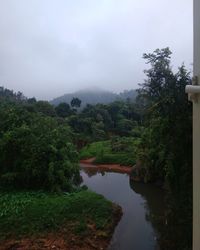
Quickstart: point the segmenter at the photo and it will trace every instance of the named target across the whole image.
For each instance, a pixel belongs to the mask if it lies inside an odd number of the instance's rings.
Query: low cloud
[[[0,0],[0,85],[9,88],[22,91],[27,96],[35,96],[40,99],[49,99],[65,93],[91,86],[98,86],[102,88],[118,92],[124,89],[136,88],[138,83],[143,81],[144,77],[143,70],[147,67],[142,57],[143,52],[150,52],[157,48],[170,47],[173,53],[172,63],[175,69],[184,61],[188,69],[192,69],[192,1],[184,0],[142,0],[138,1],[132,0],[87,0],[83,1],[51,0]]]

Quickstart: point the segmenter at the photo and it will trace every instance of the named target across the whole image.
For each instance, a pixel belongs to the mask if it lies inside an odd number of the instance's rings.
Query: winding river
[[[89,189],[103,195],[108,199],[120,205],[123,211],[123,215],[120,221],[116,227],[108,250],[158,250],[159,247],[157,239],[159,236],[159,226],[155,219],[161,217],[164,210],[163,191],[155,185],[138,183],[130,181],[129,175],[120,173],[105,172],[92,168],[82,168],[81,174],[83,179],[83,184],[88,186]]]

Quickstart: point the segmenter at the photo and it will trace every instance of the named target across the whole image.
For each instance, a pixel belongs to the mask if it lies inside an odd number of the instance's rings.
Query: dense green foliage
[[[131,159],[136,160],[142,169],[145,181],[163,183],[167,191],[167,196],[166,219],[167,223],[165,232],[161,237],[162,249],[172,249],[181,250],[191,248],[192,230],[192,109],[185,93],[185,86],[192,83],[190,74],[182,64],[176,73],[172,70],[170,62],[171,54],[169,48],[159,50],[159,49],[150,54],[144,54],[144,58],[150,66],[148,70],[145,70],[146,75],[146,79],[138,91],[139,93],[136,103],[130,102],[131,100],[114,102],[108,105],[99,105],[86,107],[80,115],[80,119],[90,119],[91,123],[96,116],[97,125],[101,123],[101,133],[95,132],[94,137],[90,129],[88,132],[94,140],[108,139],[110,141],[94,143],[84,148],[81,152],[81,157],[96,157],[96,162],[103,163],[124,163],[123,157],[130,146],[120,147],[116,155],[112,146],[114,135],[129,137],[133,141],[132,154]],[[83,118],[83,114],[88,115]]]
[[[168,214],[167,218],[168,222],[168,229],[164,236],[165,240],[174,239],[169,245],[165,244],[162,249],[172,249],[181,250],[185,247],[191,247],[192,226],[192,125],[192,119],[191,104],[187,101],[187,96],[184,91],[187,84],[191,84],[191,77],[183,65],[179,68],[177,73],[173,73],[170,64],[170,51],[167,47],[166,49],[158,50],[151,54],[144,54],[144,57],[150,65],[150,69],[146,70],[147,80],[142,84],[138,101],[143,104],[143,109],[144,131],[141,137],[141,141],[138,147],[138,152],[137,156],[142,162],[146,169],[146,176],[149,181],[153,181],[160,179],[164,181],[168,187]],[[181,232],[176,234],[176,238],[174,238],[174,231]],[[176,226],[174,223],[176,220]]]
[[[69,116],[73,114],[74,113],[71,109],[69,104],[65,103],[61,103],[56,107],[55,108],[56,114],[60,117],[64,118]]]
[[[46,233],[54,231],[58,232],[64,228],[73,234],[82,234],[87,235],[91,232],[88,223],[93,223],[96,229],[107,230],[114,221],[113,208],[112,203],[106,200],[101,196],[88,191],[80,191],[77,186],[80,180],[78,161],[78,154],[75,146],[73,142],[77,140],[77,134],[74,134],[66,118],[77,114],[73,108],[80,104],[80,100],[75,100],[71,107],[65,103],[55,107],[45,101],[38,101],[34,98],[27,99],[20,92],[16,93],[1,87],[0,92],[0,182],[1,189],[0,196],[0,229],[0,239],[12,239],[30,236],[43,235]],[[43,191],[54,191],[49,194]],[[63,190],[68,193],[62,193]]]
[[[135,127],[136,129],[139,121],[140,121],[140,115],[136,112],[135,108],[134,103],[128,100],[126,101],[116,101],[110,104],[106,105],[102,104],[93,105],[87,105],[81,112],[71,116],[67,119],[69,124],[77,135],[77,138],[84,144],[85,143],[103,140],[109,139],[116,135],[123,136],[129,136],[134,135],[135,131]]]
[[[42,189],[54,191],[59,191],[63,189],[70,190],[75,183],[79,176],[78,159],[76,150],[72,143],[72,134],[70,128],[64,121],[60,121],[52,116],[47,110],[46,107],[50,107],[54,110],[52,106],[48,103],[41,106],[41,102],[35,102],[34,104],[30,104],[26,101],[16,103],[11,100],[5,100],[0,102],[0,180],[1,186],[5,188],[30,189]],[[40,107],[38,112],[38,106]]]
[[[2,186],[15,188],[42,189],[57,191],[62,189],[71,190],[78,177],[78,169],[77,165],[78,157],[75,147],[80,153],[79,158],[85,158],[96,157],[96,163],[116,163],[124,165],[134,165],[141,166],[145,177],[145,181],[163,183],[167,191],[166,222],[166,231],[161,237],[162,250],[174,249],[178,250],[191,249],[192,223],[192,120],[191,104],[188,102],[184,87],[191,82],[190,72],[182,65],[177,72],[173,71],[170,63],[171,55],[169,48],[159,49],[150,54],[144,54],[144,58],[150,67],[146,71],[146,80],[140,87],[136,101],[128,97],[130,93],[123,92],[123,99],[114,97],[113,102],[92,105],[88,104],[78,96],[70,96],[70,104],[62,103],[55,107],[44,101],[37,102],[34,98],[26,99],[21,92],[16,93],[0,87],[0,180]],[[91,99],[95,96],[91,93]],[[79,105],[84,106],[81,110]]]
[[[87,222],[91,221],[100,229],[105,228],[112,220],[112,203],[104,199],[104,197],[88,191],[80,191],[80,192],[69,194],[71,193],[61,194],[60,195],[38,192],[28,192],[6,193],[0,193],[0,228],[4,228],[0,232],[0,238],[18,237],[25,235],[44,234],[44,233],[69,227],[70,226],[69,230],[78,233],[87,232]],[[74,222],[71,225],[70,222]]]
[[[114,137],[110,140],[106,141],[95,142],[88,145],[83,148],[80,152],[80,158],[83,159],[91,158],[95,157],[96,158],[94,162],[100,164],[107,163],[114,164],[114,163],[123,165],[128,166],[132,166],[134,165],[136,161],[135,154],[136,145],[138,142],[135,138],[125,137]]]

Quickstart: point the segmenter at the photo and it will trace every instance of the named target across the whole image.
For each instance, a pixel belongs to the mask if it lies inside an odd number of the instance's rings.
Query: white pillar
[[[197,97],[196,103],[194,100],[193,103],[193,250],[200,250],[200,94],[197,94],[196,99]],[[196,84],[200,85],[200,0],[194,0],[194,76],[198,76],[198,83]]]

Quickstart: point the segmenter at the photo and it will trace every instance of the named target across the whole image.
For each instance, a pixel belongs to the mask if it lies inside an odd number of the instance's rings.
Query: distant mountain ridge
[[[137,95],[137,94],[136,90],[125,90],[119,94],[97,88],[88,88],[90,89],[85,89],[77,91],[73,93],[65,94],[50,101],[50,103],[56,106],[60,103],[64,102],[70,104],[71,101],[74,97],[78,98],[82,101],[81,105],[82,107],[86,105],[87,104],[96,104],[98,103],[107,104],[117,100],[125,100],[128,98],[134,101]]]

